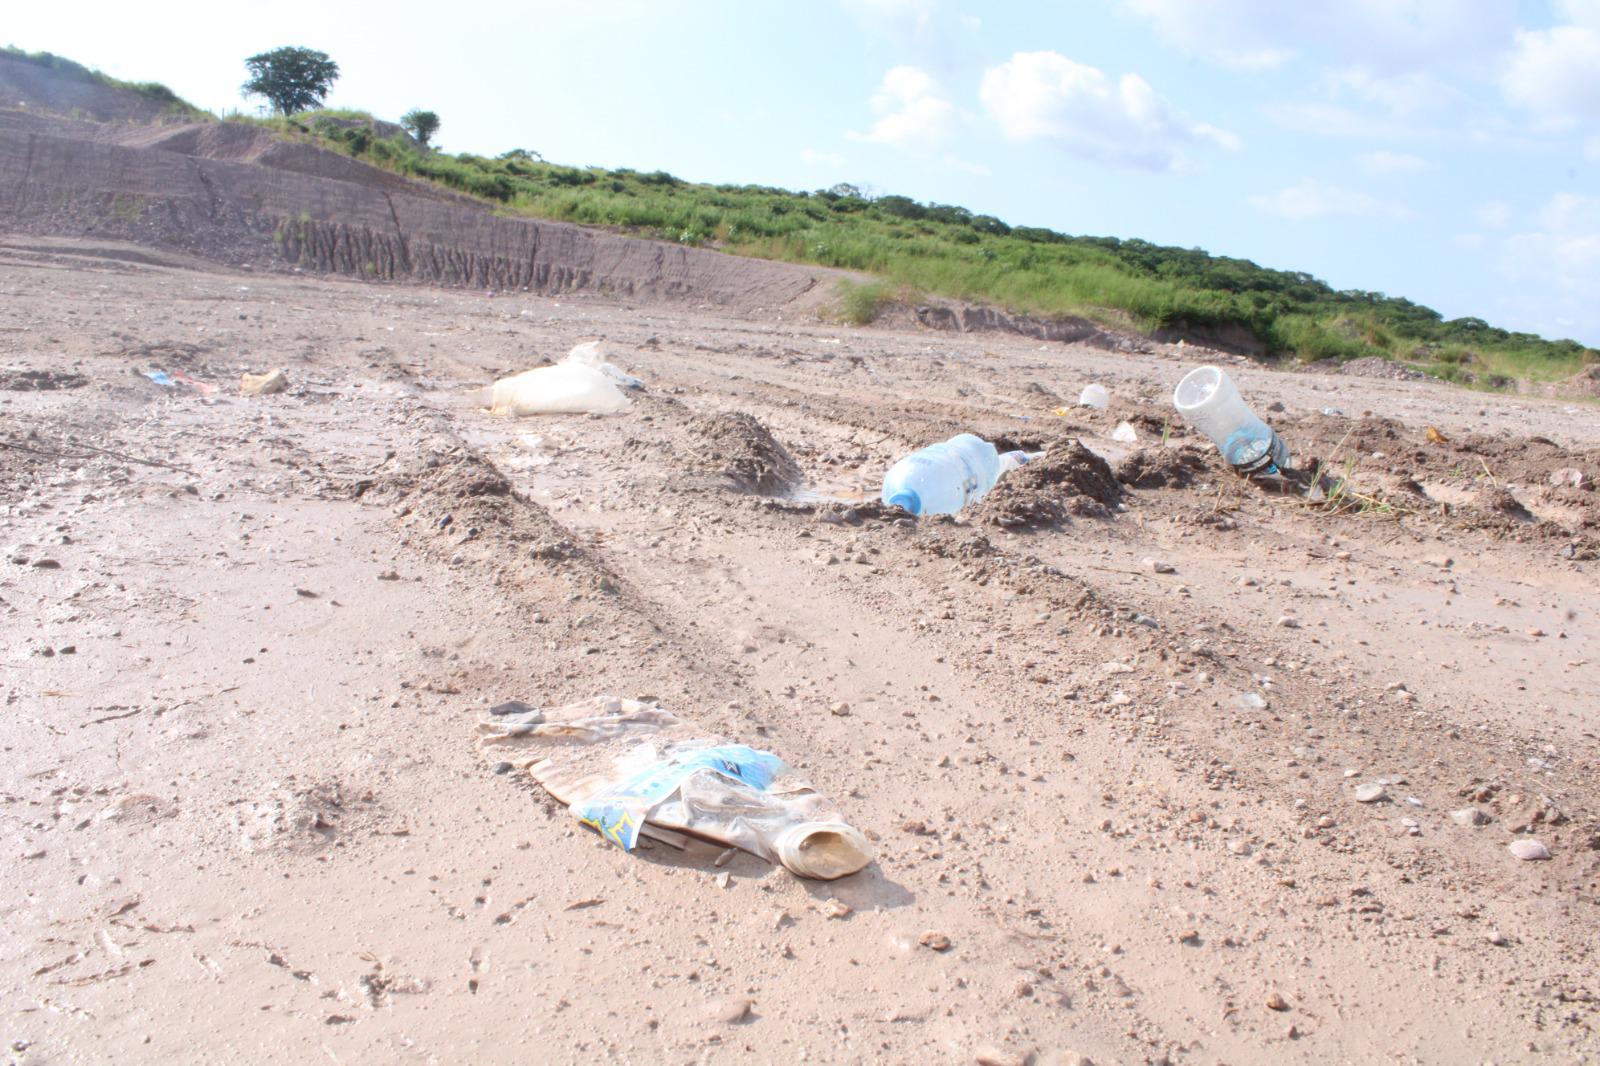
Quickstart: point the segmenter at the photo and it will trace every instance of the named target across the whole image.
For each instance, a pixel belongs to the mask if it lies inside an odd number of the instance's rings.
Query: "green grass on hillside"
[[[1260,340],[1270,354],[1309,361],[1379,356],[1409,363],[1449,379],[1492,387],[1519,378],[1550,380],[1572,375],[1600,354],[1573,341],[1501,330],[1477,318],[1446,319],[1427,307],[1376,292],[1337,291],[1308,274],[1265,269],[1251,262],[1135,240],[1067,236],[1047,229],[1017,226],[951,205],[924,204],[899,196],[868,197],[847,185],[809,193],[759,186],[690,184],[665,172],[557,166],[520,149],[494,158],[428,152],[403,138],[380,139],[361,129],[338,130],[313,121],[296,126],[366,161],[491,201],[502,211],[600,226],[751,256],[844,268],[879,275],[886,284],[845,287],[841,294],[841,317],[867,322],[884,303],[924,293],[995,304],[1012,311],[1043,315],[1073,314],[1150,331],[1243,328]]]
[[[46,68],[74,80],[96,83],[115,89],[130,91],[164,107],[168,113],[178,117],[199,118],[211,117],[209,113],[180,98],[168,86],[155,82],[131,82],[120,80],[66,58],[47,52],[28,52],[14,46],[4,46],[0,51],[6,57]]]

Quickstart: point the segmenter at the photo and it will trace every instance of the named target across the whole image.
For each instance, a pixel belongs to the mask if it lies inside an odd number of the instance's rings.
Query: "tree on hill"
[[[284,47],[250,57],[244,61],[251,76],[242,87],[242,95],[263,95],[276,111],[287,116],[311,109],[321,104],[339,75],[338,65],[324,52],[302,47]]]
[[[431,138],[439,130],[441,123],[437,114],[432,111],[413,109],[401,117],[400,124],[409,133],[424,147],[428,147]]]

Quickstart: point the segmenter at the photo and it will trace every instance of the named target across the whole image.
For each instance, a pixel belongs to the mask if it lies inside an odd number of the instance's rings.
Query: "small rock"
[[[1473,806],[1463,808],[1449,812],[1449,818],[1457,824],[1467,827],[1478,827],[1489,824],[1491,820],[1490,816],[1480,808]]]
[[[820,906],[820,910],[829,919],[842,919],[849,916],[853,911],[850,906],[837,899],[829,899]]]
[[[1026,1066],[1028,1060],[1024,1056],[996,1047],[986,1045],[978,1049],[975,1054],[975,1062],[980,1066]]]
[[[926,931],[919,938],[919,943],[923,946],[927,947],[936,952],[943,952],[949,950],[951,946],[951,942],[948,937],[935,931]]]
[[[1587,488],[1590,484],[1582,470],[1568,467],[1555,470],[1549,475],[1549,483],[1556,487]]]
[[[1152,558],[1145,558],[1143,562],[1144,567],[1151,572],[1157,574],[1171,574],[1176,572],[1176,568],[1170,563]]]
[[[851,708],[849,703],[842,701],[838,701],[831,704],[829,708],[830,712],[836,716],[849,716]]]
[[[1122,443],[1133,443],[1137,441],[1138,437],[1136,429],[1130,422],[1123,421],[1110,434],[1112,440]]]
[[[1382,785],[1375,783],[1369,783],[1357,787],[1354,791],[1354,799],[1360,803],[1372,803],[1386,800],[1388,796],[1386,790]]]
[[[1525,861],[1538,861],[1551,859],[1552,855],[1548,848],[1539,840],[1532,838],[1522,838],[1513,841],[1508,845],[1508,849],[1517,859]]]
[[[1301,621],[1294,617],[1285,615],[1278,618],[1275,624],[1278,628],[1297,629],[1301,627]]]
[[[1498,929],[1494,929],[1489,932],[1486,937],[1487,942],[1494,946],[1506,946],[1509,942],[1508,938]]]
[[[724,1024],[737,1024],[746,1020],[749,1016],[753,1007],[753,1002],[746,997],[732,996],[710,1000],[705,1007],[705,1014],[710,1020]]]
[[[1248,856],[1252,854],[1253,850],[1250,844],[1241,840],[1229,842],[1228,849],[1232,854],[1240,856]]]
[[[376,578],[381,581],[397,581],[401,579],[396,571],[392,570],[382,571]]]
[[[505,761],[495,763],[491,771],[497,775],[503,775],[512,771],[514,767],[512,763]]]
[[[1271,1010],[1281,1012],[1289,1009],[1289,1004],[1278,992],[1272,992],[1266,998],[1265,1005]]]
[[[34,559],[31,564],[35,568],[42,569],[57,570],[61,569],[61,565],[59,561],[51,558]]]

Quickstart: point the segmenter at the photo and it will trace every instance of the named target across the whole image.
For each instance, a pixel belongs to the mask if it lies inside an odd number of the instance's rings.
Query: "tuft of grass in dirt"
[[[838,299],[833,312],[840,321],[854,325],[865,325],[874,321],[885,308],[898,300],[905,303],[896,287],[887,282],[858,283],[843,279],[837,286]]]

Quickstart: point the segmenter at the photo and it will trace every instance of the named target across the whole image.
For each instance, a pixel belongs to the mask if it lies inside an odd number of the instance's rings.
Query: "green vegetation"
[[[120,80],[66,58],[45,51],[29,52],[14,46],[0,47],[0,55],[48,69],[74,80],[102,85],[111,88],[133,92],[163,107],[167,112],[176,116],[200,118],[209,117],[208,113],[183,100],[164,84],[153,82],[131,82]]]
[[[401,125],[421,145],[425,148],[429,147],[429,143],[440,127],[441,123],[437,113],[419,109],[413,109],[401,117]]]
[[[302,47],[282,47],[247,58],[245,63],[251,78],[240,88],[244,96],[258,95],[265,97],[278,113],[285,116],[296,114],[319,106],[339,77],[339,66],[324,52]]]
[[[1252,262],[1136,240],[1069,236],[1043,228],[1012,225],[956,206],[922,203],[900,196],[869,197],[849,184],[807,193],[762,186],[692,184],[664,172],[557,165],[521,148],[496,157],[429,153],[399,137],[380,139],[367,129],[336,129],[311,119],[290,125],[370,163],[490,201],[502,212],[589,224],[756,257],[837,267],[877,275],[883,282],[841,286],[838,312],[846,321],[867,322],[888,302],[928,294],[996,304],[1017,313],[1075,315],[1147,331],[1175,330],[1197,336],[1248,333],[1270,354],[1312,361],[1378,356],[1404,361],[1453,380],[1489,385],[1513,378],[1553,379],[1573,374],[1600,354],[1573,341],[1501,330],[1477,318],[1446,319],[1427,307],[1376,292],[1338,291],[1308,274],[1267,269]]]

